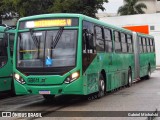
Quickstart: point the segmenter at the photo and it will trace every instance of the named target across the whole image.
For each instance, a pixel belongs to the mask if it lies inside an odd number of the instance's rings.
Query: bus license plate
[[[42,90],[44,91],[39,91],[39,94],[51,94],[51,92],[46,90]]]

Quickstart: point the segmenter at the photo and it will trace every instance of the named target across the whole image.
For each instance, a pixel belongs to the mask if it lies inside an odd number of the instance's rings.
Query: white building
[[[125,27],[129,28],[133,27],[134,29],[139,28],[137,29],[148,34],[150,34],[154,36],[155,38],[156,54],[156,65],[159,66],[160,66],[160,46],[159,48],[160,44],[160,13],[157,13],[153,14],[148,14],[132,15],[124,16],[108,17],[104,17],[99,19],[107,23],[115,25],[121,27]]]
[[[17,18],[13,18],[13,19],[6,20],[2,19],[2,24],[5,24],[9,26],[16,26],[17,20]]]

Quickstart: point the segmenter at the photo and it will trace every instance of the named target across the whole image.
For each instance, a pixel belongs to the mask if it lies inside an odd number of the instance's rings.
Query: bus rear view
[[[83,94],[82,83],[80,75],[81,73],[81,64],[80,57],[77,53],[81,51],[80,47],[77,45],[82,41],[78,41],[79,31],[79,21],[78,17],[73,16],[69,17],[68,16],[56,15],[54,16],[49,14],[44,17],[43,15],[36,16],[23,18],[19,20],[17,32],[16,37],[16,47],[15,45],[16,51],[14,57],[15,62],[14,69],[14,74],[15,86],[16,94],[42,94],[46,98],[51,97],[58,94]]]

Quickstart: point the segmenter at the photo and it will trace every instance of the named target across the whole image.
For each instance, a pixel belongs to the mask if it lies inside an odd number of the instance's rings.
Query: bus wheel
[[[106,86],[105,85],[105,81],[103,75],[101,73],[99,80],[99,85],[98,98],[100,98],[104,96],[106,91],[105,90]]]
[[[132,86],[132,73],[130,68],[128,71],[128,86],[127,84],[128,87]]]
[[[146,79],[150,79],[151,75],[151,70],[149,65],[148,70],[148,72],[146,78]]]
[[[46,101],[50,101],[50,102],[54,100],[55,99],[55,95],[43,95],[43,97]]]

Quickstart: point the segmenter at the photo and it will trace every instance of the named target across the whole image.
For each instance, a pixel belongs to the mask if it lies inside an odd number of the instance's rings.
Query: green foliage
[[[2,15],[6,13],[13,12],[14,8],[13,3],[12,5],[12,0],[6,0],[8,1],[4,0],[1,0],[0,3],[0,15]],[[7,6],[9,7],[6,7]]]
[[[124,0],[125,4],[118,9],[118,14],[123,15],[127,15],[140,14],[144,14],[144,12],[145,14],[144,9],[147,9],[147,6],[143,3],[138,3],[139,0]]]
[[[0,13],[1,15],[6,13],[13,12],[18,13],[19,15],[19,17],[21,17],[33,15],[49,13],[79,13],[87,15],[92,17],[96,17],[95,14],[97,13],[98,9],[101,9],[103,11],[106,9],[103,7],[103,3],[108,2],[108,0],[1,0],[0,3]]]
[[[13,2],[14,8],[15,6],[15,11],[21,16],[19,17],[34,15],[48,13],[48,7],[53,6],[53,4],[54,0],[25,0],[27,1],[21,0],[12,0]]]
[[[103,7],[103,3],[108,2],[108,0],[55,0],[55,4],[50,10],[50,11],[58,13],[78,13],[82,14],[96,18],[95,14],[96,14],[99,9],[101,9],[103,11],[106,9]]]
[[[33,15],[48,13],[49,11],[48,12],[48,7],[53,6],[53,4],[54,0],[25,0],[27,1],[23,0],[1,0],[0,5],[0,13],[3,14],[9,13],[11,12],[18,13],[20,17],[28,16]]]

